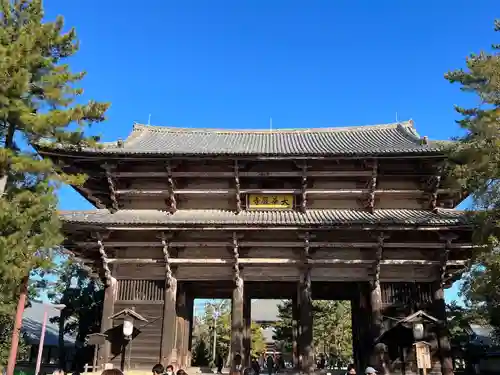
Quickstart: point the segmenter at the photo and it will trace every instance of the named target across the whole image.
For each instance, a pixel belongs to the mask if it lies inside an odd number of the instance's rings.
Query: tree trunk
[[[64,338],[65,334],[66,309],[63,309],[61,312],[59,322],[59,330],[58,334],[59,334],[58,340],[59,352],[59,368],[65,371],[67,371],[66,366],[66,359],[65,342]]]
[[[28,289],[28,282],[29,278],[27,275],[22,281],[20,293],[18,302],[12,335],[11,344],[6,375],[14,375],[15,366],[16,364],[20,332],[22,325],[22,320],[23,314],[27,299]]]

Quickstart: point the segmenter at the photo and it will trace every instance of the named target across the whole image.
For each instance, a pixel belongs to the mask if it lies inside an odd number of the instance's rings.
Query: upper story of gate
[[[41,156],[49,157],[71,173],[82,172],[88,175],[86,183],[76,189],[98,208],[105,208],[115,211],[122,209],[149,209],[170,211],[198,209],[240,211],[251,210],[294,210],[304,212],[310,209],[356,209],[372,211],[376,209],[424,209],[453,208],[464,199],[465,195],[446,172],[446,141],[433,141],[418,135],[412,121],[391,124],[337,128],[282,130],[228,130],[161,127],[136,124],[127,139],[103,143],[98,148],[73,150],[58,148],[43,148],[39,150]]]

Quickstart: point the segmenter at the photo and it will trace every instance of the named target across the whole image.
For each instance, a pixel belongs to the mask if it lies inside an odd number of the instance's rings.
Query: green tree
[[[57,282],[51,287],[48,293],[48,297],[55,303],[67,306],[61,312],[60,316],[52,319],[59,324],[59,364],[61,368],[67,369],[65,358],[66,358],[64,335],[69,333],[76,337],[77,346],[81,350],[75,357],[74,366],[73,370],[79,370],[83,369],[88,352],[84,345],[88,334],[99,332],[100,328],[104,295],[104,287],[100,280],[89,277],[89,270],[73,260],[70,256],[51,273],[56,276]]]
[[[472,194],[475,212],[473,216],[477,222],[476,243],[488,245],[482,250],[474,254],[474,266],[466,276],[462,292],[469,306],[476,309],[478,314],[483,314],[497,330],[500,329],[500,253],[498,249],[500,228],[500,64],[500,45],[493,45],[491,51],[470,55],[466,60],[466,68],[449,72],[444,76],[449,82],[461,84],[461,90],[478,96],[478,104],[470,109],[456,106],[456,110],[462,117],[458,122],[464,133],[451,148],[451,156],[453,172],[464,189]],[[500,31],[500,21],[495,21],[495,31]]]
[[[341,362],[346,363],[352,358],[352,332],[351,307],[349,301],[313,301],[313,338],[316,352],[332,355]],[[292,302],[288,300],[278,306],[278,311],[279,321],[275,323],[274,327],[275,331],[274,339],[283,343],[286,351],[291,352],[292,348],[293,331],[292,324]]]
[[[195,349],[193,355],[193,364],[197,366],[208,366],[211,360],[210,354],[204,339],[202,338],[195,343]]]
[[[259,355],[265,351],[266,347],[265,339],[263,333],[263,327],[259,324],[255,322],[252,322],[251,325],[251,355],[254,356],[258,357]]]
[[[0,368],[6,364],[11,343],[11,334],[13,326],[12,317],[14,313],[19,293],[27,287],[27,276],[32,268],[45,268],[50,266],[52,255],[50,250],[45,250],[57,245],[61,240],[59,223],[55,214],[56,202],[51,190],[47,184],[35,182],[35,186],[29,186],[28,183],[23,184],[23,188],[9,189],[0,200],[0,280],[3,280],[0,284]]]
[[[54,183],[62,181],[73,184],[83,183],[84,177],[78,174],[71,175],[63,173],[60,165],[46,159],[41,159],[30,146],[43,143],[47,147],[64,147],[71,148],[97,145],[98,138],[86,135],[85,130],[89,125],[104,120],[104,113],[110,104],[91,101],[86,104],[78,104],[83,90],[76,85],[85,77],[84,73],[73,73],[65,61],[77,52],[78,46],[75,30],[63,33],[63,17],[59,17],[53,22],[45,22],[41,0],[0,0],[0,215],[0,277],[2,281],[0,288],[0,314],[12,314],[17,296],[25,299],[29,272],[34,268],[49,266],[51,253],[43,249],[52,249],[62,241],[56,209],[56,200],[54,196]],[[0,356],[0,363],[5,362],[5,358]],[[0,338],[1,343],[9,341]]]
[[[205,306],[205,310],[203,315],[199,322],[197,332],[197,340],[206,340],[206,343],[210,343],[210,358],[212,357],[213,343],[213,330],[215,325],[216,333],[216,353],[220,354],[223,358],[228,358],[230,349],[231,331],[231,306],[229,301],[212,301]],[[256,355],[265,350],[265,342],[261,326],[253,321],[251,327],[251,351],[252,355]],[[217,318],[215,323],[215,316]]]
[[[314,324],[314,343],[317,351],[329,354],[336,358],[340,362],[344,364],[348,364],[353,355],[352,338],[352,329],[351,306],[349,301],[315,301],[317,311]]]

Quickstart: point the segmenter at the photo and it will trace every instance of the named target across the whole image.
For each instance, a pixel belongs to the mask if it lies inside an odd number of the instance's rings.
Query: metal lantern
[[[423,323],[419,322],[415,322],[413,325],[413,335],[415,340],[422,340],[424,336],[424,327]]]
[[[134,317],[128,315],[124,317],[123,326],[123,334],[125,339],[130,340],[134,330]]]

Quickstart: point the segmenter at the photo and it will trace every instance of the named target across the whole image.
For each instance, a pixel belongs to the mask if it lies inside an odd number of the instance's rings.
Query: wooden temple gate
[[[352,302],[354,358],[359,368],[370,364],[386,374],[415,373],[413,342],[396,337],[382,339],[398,320],[421,309],[445,323],[443,289],[459,277],[470,257],[472,229],[465,215],[452,209],[465,197],[445,173],[445,155],[438,145],[417,135],[411,123],[332,129],[260,132],[160,128],[138,125],[128,139],[94,149],[78,150],[44,149],[39,152],[64,166],[68,172],[86,172],[90,177],[85,185],[75,188],[99,209],[92,211],[61,212],[69,249],[99,272],[107,286],[101,332],[112,332],[119,323],[108,318],[118,311],[131,307],[148,319],[132,340],[130,352],[132,368],[149,367],[158,362],[186,367],[190,365],[194,298],[232,298],[231,353],[242,357],[243,365],[248,365],[250,358],[250,299],[287,298],[293,301],[294,362],[306,372],[311,372],[314,361],[311,303],[315,299],[344,299]],[[425,333],[433,348],[434,371],[452,374],[451,356],[444,323]],[[99,352],[99,363],[118,361],[118,349],[109,341]]]

